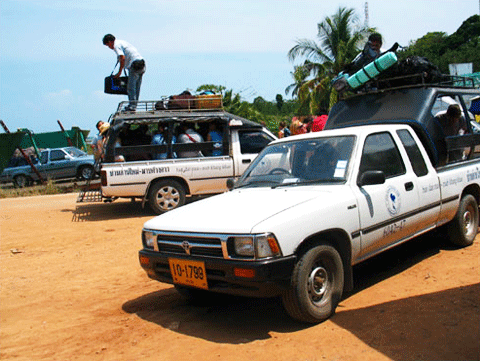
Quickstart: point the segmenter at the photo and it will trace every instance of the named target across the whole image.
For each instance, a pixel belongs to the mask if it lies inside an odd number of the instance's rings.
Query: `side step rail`
[[[91,184],[94,177],[90,178],[92,179],[88,179],[84,187],[80,191],[76,201],[77,203],[88,202],[102,202],[103,198],[101,188],[99,184]],[[94,165],[94,169],[99,169],[98,161],[96,161]]]
[[[88,202],[102,202],[103,200],[101,189],[82,189],[79,193],[79,194],[77,198],[77,203]]]

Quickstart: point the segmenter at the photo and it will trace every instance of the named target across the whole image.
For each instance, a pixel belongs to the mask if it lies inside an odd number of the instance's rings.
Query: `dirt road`
[[[0,199],[0,255],[1,259],[0,330],[0,360],[196,360],[333,360],[480,360],[480,237],[472,247],[461,249],[453,248],[438,234],[421,237],[355,268],[356,287],[353,293],[344,297],[332,319],[317,325],[304,325],[291,320],[284,312],[279,300],[214,297],[208,305],[192,305],[183,300],[171,286],[149,280],[139,265],[137,253],[141,247],[140,233],[143,223],[154,216],[147,210],[142,210],[140,203],[118,202],[111,204],[75,205],[76,194]]]

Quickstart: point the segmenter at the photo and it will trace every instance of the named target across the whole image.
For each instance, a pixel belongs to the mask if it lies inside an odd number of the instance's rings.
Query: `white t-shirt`
[[[120,40],[116,39],[114,43],[114,49],[113,49],[117,55],[117,57],[122,55],[125,56],[125,67],[126,69],[130,69],[131,64],[136,60],[140,60],[144,59],[142,57],[137,50],[137,49],[127,42],[123,40]]]

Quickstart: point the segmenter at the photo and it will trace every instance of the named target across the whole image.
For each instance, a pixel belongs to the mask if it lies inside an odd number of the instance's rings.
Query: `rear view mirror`
[[[232,190],[235,184],[235,180],[232,178],[228,178],[226,182],[226,187],[227,185],[228,190]]]
[[[381,184],[385,183],[385,175],[383,171],[366,171],[360,175],[357,181],[357,185],[360,187],[367,185],[374,185]]]

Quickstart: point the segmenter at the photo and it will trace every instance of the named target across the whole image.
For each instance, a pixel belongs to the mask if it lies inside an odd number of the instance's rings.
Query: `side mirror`
[[[367,185],[376,185],[385,183],[386,177],[385,179],[385,175],[383,171],[366,171],[360,175],[357,181],[357,185],[360,187]]]
[[[235,180],[232,178],[228,178],[226,182],[226,185],[229,191],[232,190],[235,184]]]

